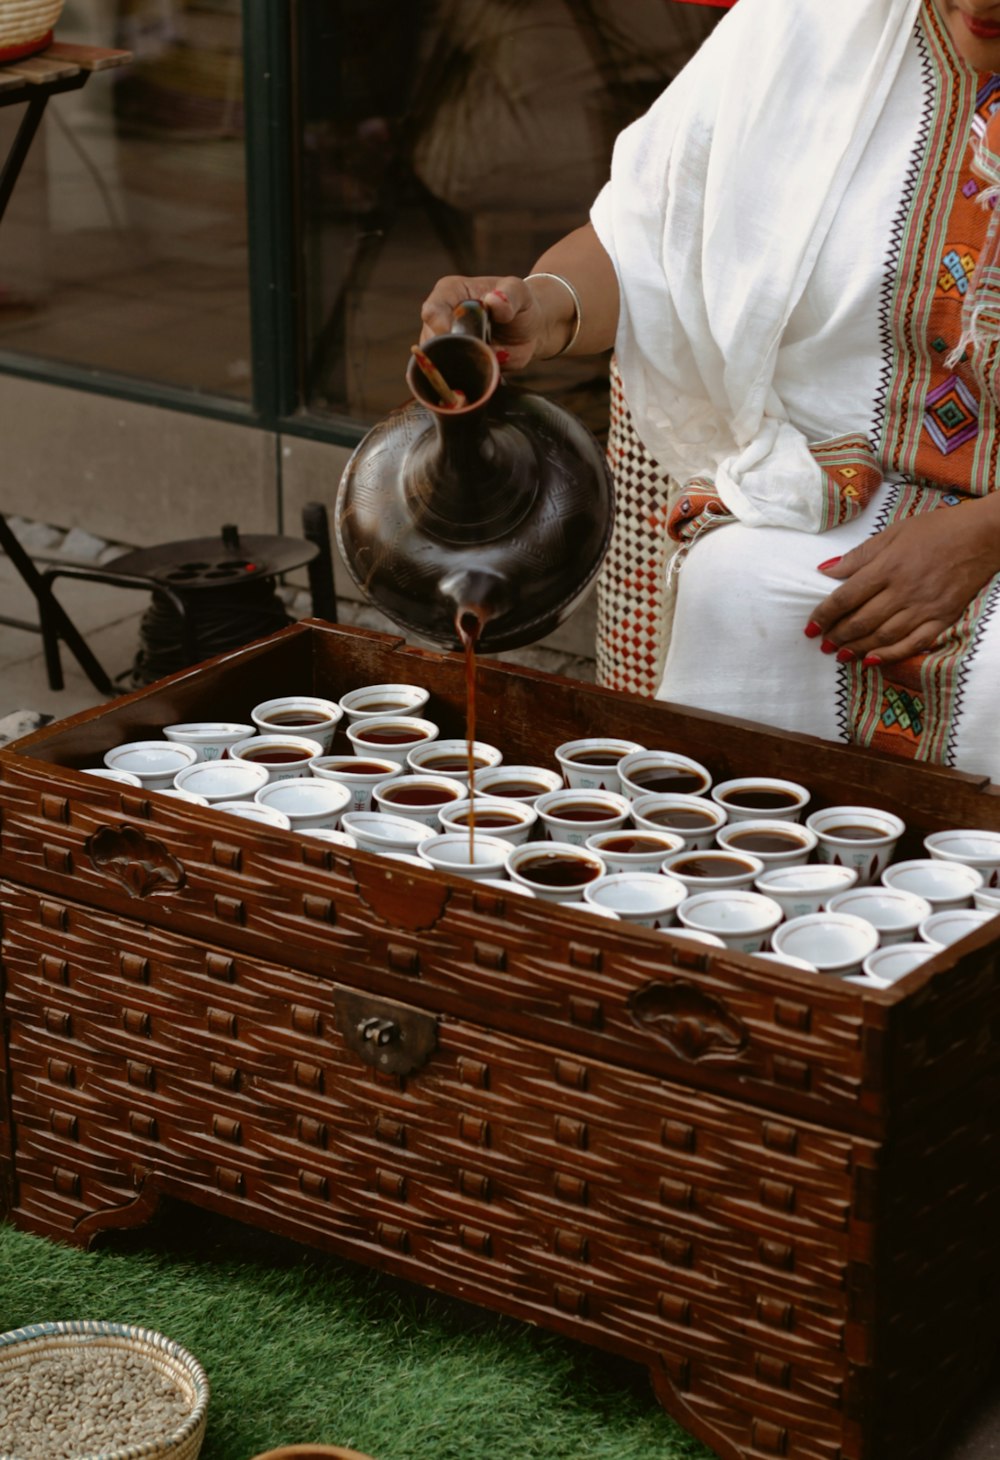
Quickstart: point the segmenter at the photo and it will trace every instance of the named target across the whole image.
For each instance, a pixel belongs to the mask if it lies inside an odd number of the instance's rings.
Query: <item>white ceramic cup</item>
[[[761,820],[775,819],[798,822],[809,802],[810,794],[807,788],[796,782],[765,776],[733,777],[714,786],[711,793],[712,799],[725,809],[729,822],[746,819]]]
[[[439,738],[439,728],[433,722],[414,716],[380,714],[364,716],[351,722],[346,728],[346,735],[356,755],[365,758],[374,757],[395,761],[405,768],[407,756],[410,751]]]
[[[272,782],[259,790],[254,797],[256,804],[276,809],[288,817],[293,831],[317,827],[338,828],[341,816],[351,803],[351,793],[347,788],[336,782],[306,776]]]
[[[190,745],[195,748],[201,761],[221,758],[232,744],[255,734],[255,725],[232,722],[183,722],[164,727],[163,734],[169,740]]]
[[[973,903],[976,908],[989,909],[1000,913],[1000,888],[990,888],[982,887],[975,890],[973,894]]]
[[[621,793],[618,765],[626,755],[642,748],[637,742],[613,737],[591,736],[565,742],[555,749],[555,758],[562,772],[562,783],[566,788],[603,790]]]
[[[503,879],[510,843],[495,837],[477,834],[471,840],[467,832],[443,832],[426,837],[418,846],[418,856],[436,871],[476,879],[488,878]]]
[[[680,835],[624,826],[616,830],[599,832],[586,838],[584,845],[597,852],[605,862],[609,873],[636,872],[659,872],[663,862],[668,855],[683,849],[684,844]]]
[[[507,842],[508,846],[521,844],[530,838],[538,819],[534,807],[519,801],[497,797],[477,795],[473,798],[463,798],[439,812],[442,831],[462,832],[468,838],[470,812],[474,812],[475,835],[482,833]]]
[[[678,795],[705,796],[712,787],[712,774],[703,764],[685,755],[664,750],[644,749],[634,751],[623,758],[618,768],[622,792],[632,799],[649,795]]]
[[[882,884],[908,891],[926,899],[931,905],[933,911],[972,906],[974,892],[983,886],[982,872],[963,863],[928,858],[909,860],[892,864],[882,873]]]
[[[710,933],[719,938],[727,948],[737,952],[755,953],[761,950],[781,921],[782,913],[780,906],[769,898],[744,888],[696,892],[681,902],[677,910],[677,918],[683,926],[694,931]]]
[[[419,746],[408,752],[406,762],[410,772],[424,774],[444,775],[469,785],[469,741],[462,739],[438,739],[433,742]],[[474,779],[477,786],[482,772],[500,765],[504,754],[496,747],[478,740],[472,743],[472,752],[474,759]]]
[[[813,812],[807,819],[806,825],[818,836],[816,855],[817,861],[853,867],[857,870],[859,885],[877,883],[893,855],[897,844],[905,829],[903,821],[895,814],[871,807],[844,805],[826,808]]]
[[[530,888],[537,899],[555,902],[581,902],[586,886],[606,872],[605,864],[597,854],[578,844],[549,841],[529,842],[510,848],[506,861],[507,875],[511,881]],[[578,875],[573,875],[573,867],[580,869]]]
[[[919,937],[936,948],[943,948],[957,942],[986,923],[992,922],[995,915],[991,910],[970,908],[945,909],[930,914],[919,924]]]
[[[242,801],[222,801],[214,804],[213,809],[261,824],[265,824],[278,829],[291,830],[291,823],[288,817],[276,809],[259,804],[252,800]]]
[[[717,846],[733,851],[754,855],[763,862],[766,868],[802,865],[808,861],[817,844],[816,834],[807,827],[795,821],[786,821],[776,818],[759,820],[748,818],[726,823],[716,834]]]
[[[316,757],[309,762],[309,773],[316,778],[333,780],[348,787],[352,794],[351,810],[366,811],[372,808],[372,793],[375,785],[403,774],[404,767],[398,762],[376,757],[359,757],[353,754],[336,754]]]
[[[80,772],[91,776],[127,785],[136,788],[142,788],[142,783],[138,776],[130,772],[117,770],[109,767],[82,767]]]
[[[302,829],[302,835],[334,844],[344,850],[354,850],[358,847],[354,837],[340,830],[326,827],[308,827]]]
[[[776,928],[772,936],[772,947],[774,952],[800,958],[813,965],[817,971],[827,976],[842,977],[860,972],[864,961],[879,945],[878,930],[865,919],[844,913],[819,912],[792,919]]]
[[[764,871],[764,865],[760,858],[748,853],[737,852],[722,848],[710,848],[701,850],[685,849],[672,853],[661,863],[661,871],[684,882],[691,893],[713,890],[726,890],[752,887],[754,880]]]
[[[172,785],[177,773],[198,761],[198,752],[190,746],[165,740],[128,741],[105,752],[104,763],[110,769],[128,772],[135,776],[144,790],[156,790]]]
[[[340,829],[354,838],[358,849],[373,853],[415,853],[419,844],[428,834],[427,828],[411,820],[395,815],[387,815],[376,811],[362,812],[345,811],[341,816]]]
[[[863,973],[882,987],[887,987],[905,976],[921,964],[934,957],[938,949],[933,945],[924,941],[916,941],[881,947],[867,957],[863,965]]]
[[[675,923],[676,909],[688,894],[686,886],[677,879],[654,872],[627,871],[607,874],[590,883],[584,890],[584,902],[611,909],[624,922],[660,930]]]
[[[405,683],[382,683],[357,687],[341,696],[338,702],[349,724],[373,716],[420,716],[429,699],[429,691],[419,686]]]
[[[174,786],[158,788],[156,794],[164,796],[191,804],[206,806],[210,804],[204,796],[191,791]]]
[[[856,869],[832,864],[810,863],[805,865],[768,868],[755,879],[754,886],[758,891],[780,903],[786,918],[790,919],[822,910],[831,897],[856,885],[858,876]]]
[[[659,931],[682,947],[702,947],[725,948],[726,946],[721,938],[714,934],[679,926],[675,923]]]
[[[535,809],[549,839],[582,846],[589,837],[600,831],[614,830],[624,826],[629,817],[630,804],[627,798],[615,792],[587,789],[565,788],[542,795],[535,803]]]
[[[832,912],[842,912],[863,918],[872,924],[879,933],[881,946],[912,942],[917,938],[919,925],[932,913],[931,904],[921,897],[901,889],[877,885],[855,887],[837,894],[827,900],[825,910]]]
[[[231,801],[251,801],[258,790],[269,782],[267,767],[237,760],[226,759],[198,762],[177,773],[175,783],[178,788],[192,791],[201,796],[211,805]]]
[[[288,734],[284,735],[257,735],[235,743],[229,750],[229,759],[262,766],[267,770],[269,782],[302,777],[309,774],[309,762],[314,758],[323,754],[323,747],[319,742],[306,737]]]
[[[984,887],[997,889],[1000,884],[1000,832],[972,829],[955,829],[932,833],[924,839],[924,847],[932,858],[959,861],[982,872]]]
[[[637,827],[676,834],[682,837],[685,847],[694,850],[707,848],[715,843],[718,832],[727,822],[727,815],[724,809],[708,798],[694,796],[650,794],[637,797],[631,802],[632,820]]]
[[[787,967],[814,974],[818,972],[816,966],[804,959],[785,954],[772,951],[763,951],[755,954],[755,957]]]
[[[343,711],[338,703],[320,697],[291,695],[268,699],[255,706],[251,712],[251,719],[261,735],[287,735],[300,736],[320,743],[324,754],[330,752],[337,726],[343,715]]]
[[[564,787],[563,777],[560,773],[545,767],[529,765],[505,765],[486,770],[476,776],[475,789],[477,794],[500,797],[505,799],[518,800],[533,806],[541,795]]]
[[[377,810],[388,815],[401,816],[419,823],[437,834],[441,829],[440,814],[444,810],[467,798],[465,785],[462,781],[442,775],[420,774],[402,774],[375,785],[373,792],[373,803]]]

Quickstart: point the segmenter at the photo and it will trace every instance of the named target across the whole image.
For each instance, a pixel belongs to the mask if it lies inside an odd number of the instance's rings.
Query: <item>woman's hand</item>
[[[805,630],[808,637],[822,638],[821,649],[844,662],[860,658],[869,665],[895,662],[931,647],[956,622],[980,590],[1000,571],[1000,498],[993,496],[942,508],[893,524],[840,558],[819,566],[827,577],[840,580],[842,585],[819,604]]]
[[[448,276],[439,280],[421,307],[422,328],[420,342],[451,332],[453,310],[463,301],[474,299],[482,303],[491,319],[491,343],[502,367],[512,370],[523,369],[541,349],[546,331],[546,320],[531,288],[517,276],[486,276],[482,277]]]

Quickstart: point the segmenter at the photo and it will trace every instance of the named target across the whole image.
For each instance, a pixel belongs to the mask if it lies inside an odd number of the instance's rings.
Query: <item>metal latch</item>
[[[339,1029],[349,1047],[367,1065],[390,1074],[407,1075],[421,1068],[437,1047],[437,1017],[422,1010],[340,987],[334,990],[334,1001]]]

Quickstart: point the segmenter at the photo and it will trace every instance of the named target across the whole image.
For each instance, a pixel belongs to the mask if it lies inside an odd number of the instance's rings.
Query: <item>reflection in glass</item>
[[[251,386],[242,67],[242,25],[240,0],[69,0],[57,27],[57,40],[132,50],[132,65],[93,76],[82,90],[51,99],[0,229],[0,349],[228,397],[249,399]],[[21,106],[0,109],[0,149],[5,153],[21,119]]]

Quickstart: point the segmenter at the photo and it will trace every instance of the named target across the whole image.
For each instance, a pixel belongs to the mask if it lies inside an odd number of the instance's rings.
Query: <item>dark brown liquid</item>
[[[397,700],[390,700],[376,701],[372,700],[352,707],[355,713],[374,714],[401,712],[406,708],[405,702]]]
[[[379,745],[398,745],[426,739],[428,733],[421,729],[402,726],[397,728],[388,726],[367,727],[363,726],[354,731],[355,738],[367,743]]]
[[[426,786],[408,785],[396,786],[390,783],[381,793],[382,799],[392,803],[411,806],[423,806],[438,805],[451,800],[459,799],[458,791],[439,786]]]
[[[756,829],[749,831],[734,831],[728,838],[728,844],[752,853],[779,853],[802,849],[805,844],[801,838],[789,833]]]
[[[824,828],[824,834],[849,840],[862,841],[880,839],[888,834],[885,830],[859,824],[845,824],[834,827]]]
[[[790,808],[799,805],[799,798],[790,791],[761,789],[743,789],[724,792],[719,798],[726,804],[745,809],[773,810]]]
[[[329,723],[331,716],[323,712],[311,710],[290,710],[286,711],[276,711],[261,717],[266,723],[286,727],[315,725]]]
[[[301,762],[310,759],[315,752],[306,747],[278,746],[274,747],[266,746],[259,749],[247,749],[240,755],[244,760],[271,765],[276,765]]]
[[[342,768],[344,774],[352,775],[382,775],[387,776],[391,774],[391,768],[384,763],[364,760],[360,758],[356,758],[350,763],[345,762]],[[326,769],[337,771],[338,767],[326,767]]]
[[[565,758],[576,764],[598,767],[610,767],[616,765],[624,756],[627,752],[623,750],[587,750],[583,749],[569,753]]]
[[[489,788],[489,796],[503,796],[513,798],[534,797],[553,789],[545,783],[525,781],[521,782],[508,781],[500,782]]]
[[[536,857],[526,858],[518,864],[518,870],[524,878],[541,886],[562,888],[580,885],[595,880],[600,874],[599,866],[587,861],[570,858],[558,853],[542,853]]]
[[[441,773],[447,773],[458,772],[467,773],[469,768],[469,759],[466,755],[459,753],[442,752],[441,754],[424,757],[422,763],[424,769]],[[484,768],[488,763],[486,759],[482,757],[472,756],[473,770]]]
[[[481,828],[500,827],[507,827],[519,824],[520,818],[515,814],[492,809],[484,811],[480,806],[474,813],[476,826]],[[457,825],[468,825],[472,817],[472,811],[458,813],[453,819]]]
[[[736,876],[753,870],[753,865],[738,858],[730,859],[708,853],[684,858],[670,865],[667,872],[682,876],[712,878]]]
[[[622,835],[604,840],[601,850],[611,853],[631,854],[660,851],[666,855],[666,851],[662,844],[652,837]]]
[[[653,809],[643,814],[643,819],[672,830],[702,830],[716,823],[716,818],[710,813],[694,809],[666,808],[662,809]]]
[[[561,805],[553,809],[549,814],[556,819],[573,822],[597,823],[618,819],[620,815],[618,811],[597,803],[580,802]]]
[[[705,788],[705,777],[686,769],[660,765],[628,771],[628,779],[631,784],[638,787],[645,793],[691,794]]]
[[[468,796],[474,798],[476,762],[473,747],[476,731],[475,658],[475,650],[482,627],[482,621],[476,613],[461,608],[456,618],[456,625],[464,651],[465,663],[467,767]],[[474,840],[477,817],[474,801],[470,801],[467,823],[469,832],[468,849],[470,866],[475,864]]]

